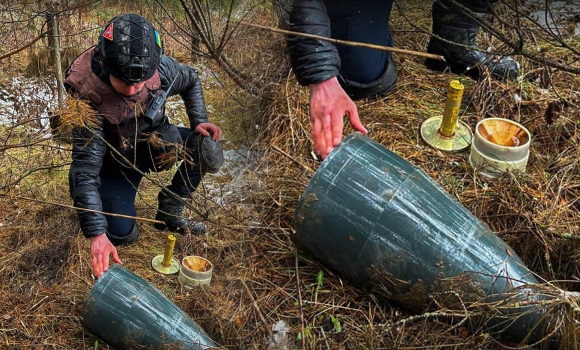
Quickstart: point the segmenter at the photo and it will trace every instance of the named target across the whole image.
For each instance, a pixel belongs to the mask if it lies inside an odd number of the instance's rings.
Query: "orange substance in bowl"
[[[205,272],[210,270],[211,269],[211,265],[207,260],[197,257],[187,257],[189,258],[185,258],[183,263],[185,267],[186,267],[191,270],[201,272]]]

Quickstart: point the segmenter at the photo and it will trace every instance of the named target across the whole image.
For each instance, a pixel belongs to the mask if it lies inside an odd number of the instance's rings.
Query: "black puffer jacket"
[[[98,190],[100,183],[99,173],[102,166],[107,147],[103,139],[108,139],[105,130],[111,129],[107,127],[108,121],[98,116],[97,125],[94,132],[85,128],[73,130],[73,140],[72,163],[69,174],[69,188],[75,207],[98,211],[102,211],[101,199]],[[158,69],[161,81],[161,89],[165,90],[177,76],[169,94],[174,95],[179,94],[183,100],[192,129],[201,123],[207,123],[208,119],[201,84],[196,70],[189,66],[180,64],[173,58],[163,56]],[[107,223],[104,214],[80,210],[78,214],[81,228],[85,237],[93,237],[107,232]],[[103,75],[97,72],[99,65],[93,64],[93,72],[98,75]],[[102,80],[108,80],[105,75]]]
[[[340,61],[339,55],[335,46],[330,42],[295,36],[289,36],[287,41],[292,65],[299,83],[304,86],[324,81],[339,75]],[[290,15],[290,22],[289,27],[291,31],[299,32],[326,37],[331,37],[330,22],[323,0],[295,0]]]

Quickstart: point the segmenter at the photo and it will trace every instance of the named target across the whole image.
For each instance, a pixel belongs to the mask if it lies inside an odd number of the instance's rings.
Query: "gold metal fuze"
[[[164,274],[173,274],[179,271],[179,263],[173,256],[174,247],[176,239],[174,235],[168,235],[165,247],[165,251],[163,255],[159,255],[153,258],[152,263],[153,268],[157,271]]]
[[[459,111],[463,94],[464,88],[463,84],[458,80],[452,80],[449,84],[443,116],[436,116],[428,119],[421,125],[421,136],[428,144],[435,148],[446,151],[458,151],[467,148],[471,143],[472,137],[472,133],[468,125],[459,120]]]

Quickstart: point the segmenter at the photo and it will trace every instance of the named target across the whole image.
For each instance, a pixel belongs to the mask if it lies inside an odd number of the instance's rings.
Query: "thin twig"
[[[20,48],[6,54],[2,56],[0,56],[0,61],[6,58],[16,54],[35,44],[37,41],[45,37],[48,32],[48,31],[42,33],[30,42],[24,46]]]
[[[304,320],[303,303],[301,295],[301,286],[299,274],[298,254],[298,250],[299,249],[295,248],[295,271],[297,287],[297,291],[298,297],[299,307],[301,330],[301,339],[302,349],[306,348],[305,347],[305,337]]]
[[[445,61],[444,56],[422,52],[397,48],[393,47],[352,41],[343,40],[331,38],[310,34],[280,29],[245,22],[241,22],[241,24],[259,28],[279,33],[284,34],[326,41],[338,44],[349,46],[369,48],[373,49],[417,56],[436,60]]]
[[[266,330],[272,339],[273,335],[273,334],[271,329],[269,325],[261,311],[249,288],[245,282],[244,280],[240,280],[246,291],[248,295],[251,299],[252,303],[260,318],[263,323]]]
[[[3,245],[0,245],[0,249],[1,248],[8,250],[9,250],[22,256],[24,256],[24,254],[23,254],[17,250]]]
[[[0,186],[0,190],[4,190],[5,189],[10,188],[19,183],[24,179],[29,176],[36,172],[44,170],[50,170],[66,166],[72,164],[70,163],[62,163],[64,164],[49,165],[45,166],[41,166],[30,169],[24,173],[17,179],[3,186]]]
[[[125,218],[132,219],[154,223],[159,223],[163,224],[165,222],[157,220],[138,217],[119,214],[111,213],[95,210],[75,207],[70,205],[47,201],[27,197],[19,196],[12,196],[8,195],[0,194],[0,197],[12,198],[31,201],[46,204],[58,206],[77,210],[82,211],[97,213],[103,214],[105,215]]]
[[[92,284],[80,276],[74,272],[71,271],[71,273],[77,277],[88,285],[92,287]]]
[[[276,146],[272,145],[271,147],[278,152],[282,154],[290,159],[312,174],[314,173],[314,170],[313,170],[309,167],[303,164],[298,160],[282,150]]]

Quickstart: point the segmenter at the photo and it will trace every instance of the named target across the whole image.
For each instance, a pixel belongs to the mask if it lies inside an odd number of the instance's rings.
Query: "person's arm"
[[[190,122],[190,128],[205,136],[209,136],[216,141],[221,139],[223,130],[209,121],[205,104],[202,86],[196,70],[191,66],[178,63],[175,59],[164,55],[158,69],[160,74],[163,88],[177,77],[169,95],[175,95],[179,94],[184,102],[186,113]]]
[[[358,114],[357,107],[340,85],[337,78],[339,74],[340,60],[336,47],[331,42],[290,35],[287,40],[292,66],[300,85],[308,86],[310,91],[310,116],[312,129],[311,133],[315,151],[324,159],[341,140],[344,126],[344,116],[348,116],[350,122],[354,129],[366,134],[368,132],[361,123]],[[325,37],[331,37],[330,23],[323,0],[295,0],[290,15],[290,30]]]
[[[72,162],[69,173],[69,188],[75,207],[88,210],[102,211],[101,199],[98,190],[100,183],[99,173],[103,162],[103,158],[106,150],[106,143],[100,138],[104,138],[103,125],[103,117],[96,117],[97,122],[94,128],[90,130],[86,127],[77,127],[73,129],[72,146]],[[104,215],[100,213],[80,210],[78,213],[79,220],[82,232],[88,238],[99,235],[107,231],[107,223]]]
[[[109,267],[109,255],[112,255],[115,262],[122,263],[117,254],[116,248],[112,245],[106,235],[108,228],[106,218],[102,213],[102,204],[98,189],[100,182],[99,172],[101,167],[106,149],[106,144],[100,137],[104,137],[103,126],[103,117],[97,117],[95,126],[90,129],[86,127],[78,127],[73,130],[72,153],[72,162],[69,173],[69,189],[75,208],[94,210],[99,212],[79,210],[78,215],[81,229],[85,237],[90,238],[91,242],[91,262],[93,273],[98,279]]]
[[[173,58],[164,55],[158,68],[162,84],[160,88],[165,89],[175,79],[174,83],[169,94],[171,96],[179,94],[183,100],[188,118],[190,122],[191,129],[195,129],[198,124],[209,122],[207,114],[202,86],[197,72],[193,67],[179,63]]]
[[[297,36],[289,35],[287,39],[287,44],[293,70],[299,83],[304,86],[319,83],[338,76],[339,75],[340,59],[338,52],[334,44],[326,41]],[[294,0],[290,14],[290,23],[289,28],[291,31],[331,38],[330,21],[328,17],[326,8],[322,0]]]

